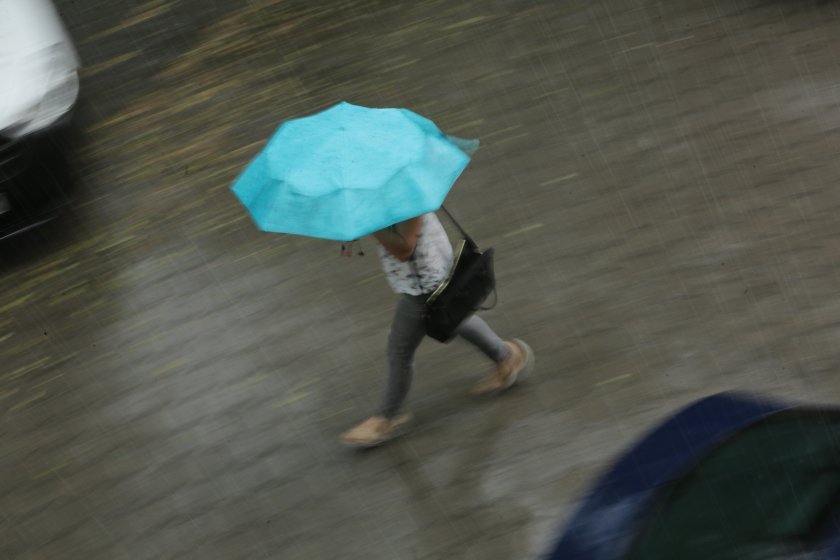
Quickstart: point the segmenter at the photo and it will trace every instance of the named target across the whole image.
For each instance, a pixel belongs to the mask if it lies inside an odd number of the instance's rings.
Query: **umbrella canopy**
[[[445,135],[433,122],[409,110],[399,108],[373,109],[342,102],[317,114],[284,122],[262,150],[236,180],[232,189],[262,231],[294,234],[342,241],[356,239],[393,224],[438,209],[456,180],[468,164],[479,142],[459,139]]]

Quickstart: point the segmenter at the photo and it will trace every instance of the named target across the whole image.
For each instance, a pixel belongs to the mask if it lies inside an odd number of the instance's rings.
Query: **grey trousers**
[[[388,337],[387,348],[387,355],[389,372],[387,386],[379,414],[391,419],[397,415],[409,391],[413,375],[415,352],[425,336],[425,331],[422,316],[423,308],[427,295],[416,296],[402,295],[398,303]],[[473,315],[458,328],[457,334],[474,345],[487,356],[496,363],[504,361],[509,355],[510,350],[501,338],[478,316]]]

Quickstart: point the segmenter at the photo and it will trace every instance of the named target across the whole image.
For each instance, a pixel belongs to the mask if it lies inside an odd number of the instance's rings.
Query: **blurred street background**
[[[802,0],[627,0],[336,1],[56,0],[83,62],[75,169],[79,183],[71,206],[55,222],[0,244],[0,558],[21,559],[526,559],[546,551],[584,491],[615,455],[675,408],[721,390],[738,389],[802,401],[832,403],[840,399],[840,187],[840,4]],[[373,239],[362,241],[367,256],[340,260],[337,243],[258,232],[228,187],[281,121],[320,110],[343,100],[362,105],[407,107],[434,120],[445,132],[483,142],[446,204],[481,245],[496,247],[499,305],[483,316],[502,336],[526,339],[538,355],[535,377],[497,399],[473,399],[466,391],[491,369],[466,343],[423,343],[408,405],[417,418],[411,434],[377,451],[357,454],[340,446],[336,436],[370,413],[382,394],[386,334],[395,302],[380,270]]]

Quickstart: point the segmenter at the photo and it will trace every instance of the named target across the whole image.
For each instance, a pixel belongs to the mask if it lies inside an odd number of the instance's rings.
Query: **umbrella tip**
[[[481,142],[477,139],[466,139],[450,135],[445,135],[448,140],[457,147],[471,157],[476,152]]]

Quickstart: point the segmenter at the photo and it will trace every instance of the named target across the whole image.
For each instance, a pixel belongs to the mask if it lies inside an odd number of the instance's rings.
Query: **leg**
[[[475,394],[484,394],[502,391],[510,387],[522,376],[526,375],[533,367],[534,360],[533,353],[529,346],[520,340],[504,341],[478,316],[473,315],[458,328],[458,334],[478,348],[497,364],[496,371],[483,381],[476,385],[471,392]]]
[[[397,415],[407,395],[413,374],[413,365],[414,353],[425,335],[422,317],[423,303],[426,299],[422,296],[403,296],[398,303],[388,338],[387,351],[389,373],[385,394],[379,412],[342,435],[341,439],[347,444],[357,447],[372,447],[383,443],[399,434],[399,428],[409,420],[409,415]]]
[[[497,363],[501,363],[510,356],[511,350],[504,342],[489,326],[485,321],[476,315],[472,315],[459,326],[457,330],[458,335],[474,345],[492,360]]]
[[[424,296],[403,296],[398,303],[393,321],[390,330],[387,343],[388,379],[386,390],[379,413],[386,418],[390,419],[396,416],[409,391],[413,375],[414,365],[414,354],[425,336],[425,331],[422,317],[424,300]]]

